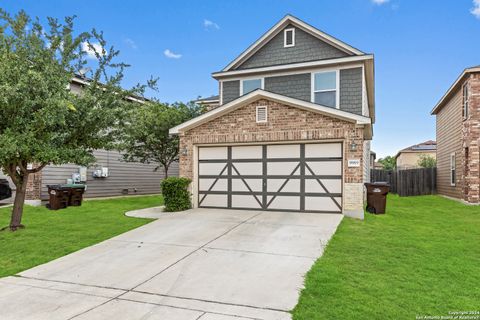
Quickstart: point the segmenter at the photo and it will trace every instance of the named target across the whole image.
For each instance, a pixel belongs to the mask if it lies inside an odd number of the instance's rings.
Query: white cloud
[[[178,59],[182,57],[182,55],[177,53],[177,54],[173,52],[169,49],[165,49],[167,50],[164,50],[164,55],[168,58],[174,59]]]
[[[138,48],[138,47],[134,41],[130,38],[125,38],[124,41],[129,47],[135,50]]]
[[[219,25],[216,23],[210,20],[206,19],[204,19],[204,23],[203,24],[205,28],[205,29],[209,30],[207,29],[218,29],[216,30],[220,29]]]
[[[386,3],[390,1],[388,0],[371,0],[374,4],[379,5],[385,4]]]
[[[100,43],[91,43],[91,45],[93,48],[90,47],[87,42],[83,42],[82,45],[82,50],[86,52],[88,58],[96,59],[95,51],[101,56],[103,56],[107,54],[107,51],[101,47]]]
[[[473,0],[473,9],[472,7],[470,11],[476,18],[480,19],[480,0]]]

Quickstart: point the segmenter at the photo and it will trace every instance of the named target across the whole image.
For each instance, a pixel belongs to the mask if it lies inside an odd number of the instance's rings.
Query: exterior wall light
[[[185,147],[184,146],[181,150],[181,155],[186,156],[188,155],[188,149]]]
[[[357,150],[357,143],[356,145],[355,141],[351,141],[353,142],[350,144],[350,151],[354,152],[355,151]]]

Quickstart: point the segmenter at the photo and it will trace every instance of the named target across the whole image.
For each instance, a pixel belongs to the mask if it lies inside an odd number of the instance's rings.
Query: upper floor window
[[[295,30],[294,28],[284,29],[284,47],[291,47],[295,46]]]
[[[312,102],[329,107],[338,108],[338,76],[337,71],[329,71],[327,72],[313,73],[313,79]]]
[[[241,95],[242,95],[246,94],[257,89],[262,89],[263,87],[263,79],[259,78],[260,79],[254,79],[242,80],[241,83],[241,91],[240,89]]]
[[[462,112],[464,119],[468,118],[468,114],[469,96],[469,92],[468,83],[465,83],[463,87],[463,112]]]

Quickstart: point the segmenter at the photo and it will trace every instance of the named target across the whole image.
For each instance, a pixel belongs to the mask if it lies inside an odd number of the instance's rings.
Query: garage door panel
[[[262,192],[262,183],[263,183],[262,179],[247,179],[233,178],[232,181],[232,191],[249,191],[248,187],[254,192]]]
[[[292,144],[290,145],[268,145],[267,148],[267,158],[273,158],[271,159],[278,158],[299,158],[300,156],[300,145],[298,144]]]
[[[275,210],[275,209],[280,210],[292,210],[299,211],[300,209],[300,197],[298,196],[276,196],[270,204],[268,209]],[[268,203],[274,197],[272,196],[268,196],[267,199]]]
[[[226,169],[226,163],[200,163],[199,166],[199,175],[227,175],[228,173]]]
[[[299,163],[297,162],[268,162],[267,165],[267,175],[291,175],[293,172],[293,175],[298,175],[300,174]]]
[[[236,147],[232,147],[232,158],[233,160],[238,159],[261,159],[262,157],[262,146],[240,146]]]
[[[232,197],[232,207],[235,208],[246,208],[257,209],[261,209],[261,197],[256,199],[255,196],[251,195],[237,195],[233,194]],[[256,200],[258,199],[259,201]]]
[[[295,192],[299,192],[300,188],[300,179],[291,179],[287,181],[287,179],[269,179],[267,183],[267,192]],[[283,187],[280,191],[280,189],[283,185]],[[286,183],[284,186],[285,181]]]
[[[333,199],[329,197],[305,197],[305,210],[310,211],[318,211],[337,212],[341,212],[341,210],[338,205],[334,202],[336,201],[340,206],[341,204],[341,198],[339,197],[333,198]]]
[[[323,158],[334,157],[332,158],[338,157],[338,158],[342,157],[342,147],[341,143],[326,143],[322,144],[305,144],[305,158]]]
[[[341,179],[319,179],[321,183],[322,183],[324,187],[319,183],[317,179],[306,179],[305,182],[305,192],[310,193],[341,193],[342,191],[342,183]],[[327,191],[324,191],[326,187]]]
[[[232,170],[232,175],[262,175],[262,163],[260,162],[247,162],[235,163],[234,161],[233,165],[235,169]]]
[[[204,198],[202,199],[200,205],[204,207],[213,207],[226,208],[228,205],[228,197],[225,193],[225,195],[213,194],[208,194],[203,198],[204,195],[200,194],[200,199]]]
[[[314,175],[335,175],[339,176],[342,175],[342,161],[305,161],[308,166],[305,171],[306,175],[312,175],[312,170]]]
[[[210,160],[227,159],[227,155],[228,149],[227,147],[201,147],[203,148],[199,148],[199,159],[202,160]]]
[[[220,178],[222,179],[200,179],[199,182],[199,191],[209,191],[207,190],[214,191],[223,191],[227,192],[228,190],[228,179],[224,178]]]

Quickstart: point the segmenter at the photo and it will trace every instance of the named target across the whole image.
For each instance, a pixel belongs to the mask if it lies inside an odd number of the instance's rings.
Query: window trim
[[[456,186],[456,153],[454,152],[450,154],[450,185],[452,186]]]
[[[288,29],[284,29],[284,48],[290,47],[294,47],[295,45],[295,28],[286,28]],[[291,44],[287,44],[287,32],[291,32],[290,31],[292,32],[292,42]]]
[[[256,123],[264,123],[268,122],[268,107],[266,105],[262,105],[260,106],[256,106]],[[265,110],[265,120],[259,120],[258,117],[258,112],[259,108],[264,108]]]
[[[468,119],[469,113],[468,106],[469,108],[469,91],[468,82],[462,86],[462,112],[463,118],[464,120]]]
[[[318,92],[330,92],[335,90],[315,90],[315,74],[334,72],[336,73],[336,103],[335,107],[336,109],[340,109],[340,74],[339,69],[326,69],[319,71],[311,72],[311,102],[316,104],[315,99],[315,93]]]
[[[261,82],[261,87],[260,89],[264,90],[264,77],[258,77],[254,76],[256,77],[252,77],[244,78],[240,79],[239,92],[240,90],[239,95],[242,96],[246,93],[243,92],[243,81],[254,80],[260,80]]]

